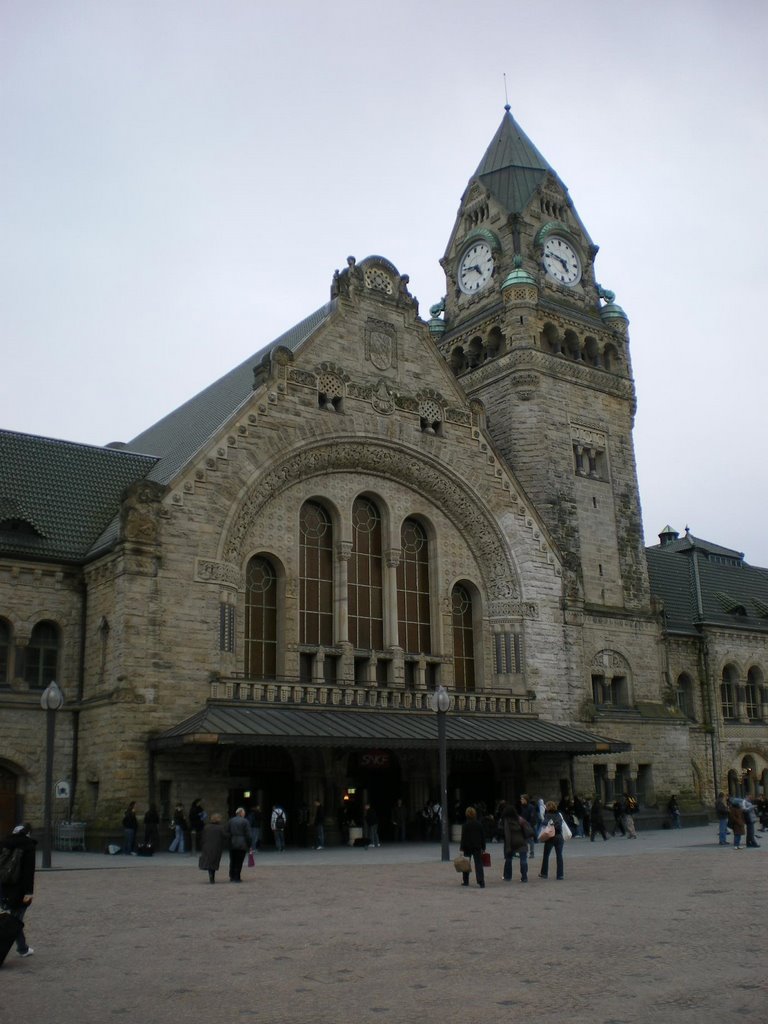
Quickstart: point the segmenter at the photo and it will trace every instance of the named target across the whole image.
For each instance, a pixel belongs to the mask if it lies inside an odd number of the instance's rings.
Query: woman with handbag
[[[485,888],[483,858],[483,853],[485,849],[485,835],[483,827],[477,816],[477,810],[473,807],[467,807],[466,812],[466,820],[462,828],[460,848],[463,853],[474,861],[477,884],[480,888]],[[462,874],[462,885],[468,886],[470,872],[465,870]]]
[[[550,854],[554,848],[556,860],[556,879],[561,881],[564,877],[563,849],[564,843],[563,827],[564,821],[562,816],[558,811],[554,801],[548,801],[545,806],[545,812],[538,838],[540,842],[544,842],[543,859],[539,877],[548,878],[548,865]]]

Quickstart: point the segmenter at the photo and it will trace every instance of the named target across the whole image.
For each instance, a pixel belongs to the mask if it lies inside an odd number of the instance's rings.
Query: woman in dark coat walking
[[[477,817],[477,810],[473,807],[468,807],[466,811],[466,820],[462,828],[460,849],[467,857],[471,857],[474,861],[477,884],[481,889],[485,887],[483,862],[482,861],[482,854],[485,849],[485,835],[483,827]],[[469,883],[469,872],[462,872],[462,884],[466,887]]]
[[[221,815],[214,813],[203,828],[201,842],[201,852],[199,858],[199,869],[208,871],[209,880],[211,884],[215,883],[215,874],[219,869],[225,841],[224,831],[221,825]]]

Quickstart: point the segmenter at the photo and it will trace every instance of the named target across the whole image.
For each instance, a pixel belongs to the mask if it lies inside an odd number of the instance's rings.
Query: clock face
[[[463,255],[460,261],[458,271],[458,282],[460,290],[465,294],[471,295],[478,292],[487,285],[493,273],[494,265],[492,252],[489,243],[481,240],[473,243]]]
[[[580,260],[573,247],[562,238],[555,236],[550,236],[544,244],[542,259],[543,265],[547,273],[555,280],[564,285],[571,286],[577,284],[581,277],[581,265]]]

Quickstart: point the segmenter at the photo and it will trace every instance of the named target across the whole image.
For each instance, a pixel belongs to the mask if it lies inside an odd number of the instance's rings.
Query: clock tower
[[[442,263],[446,277],[445,320],[431,323],[442,352],[470,396],[483,402],[490,434],[549,531],[563,561],[566,603],[618,615],[648,612],[650,604],[632,434],[635,406],[626,314],[596,281],[594,263],[597,252],[560,178],[521,129],[506,106],[503,120],[465,191]]]

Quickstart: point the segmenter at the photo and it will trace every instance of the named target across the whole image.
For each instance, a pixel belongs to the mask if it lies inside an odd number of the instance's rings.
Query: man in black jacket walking
[[[0,891],[0,905],[14,917],[23,922],[25,914],[33,899],[35,868],[35,850],[37,843],[30,835],[31,827],[28,823],[15,826],[12,832],[0,845],[0,849],[22,850],[18,880],[4,882]],[[27,944],[23,926],[16,937],[16,946],[18,954],[22,957],[31,956],[35,951]]]

